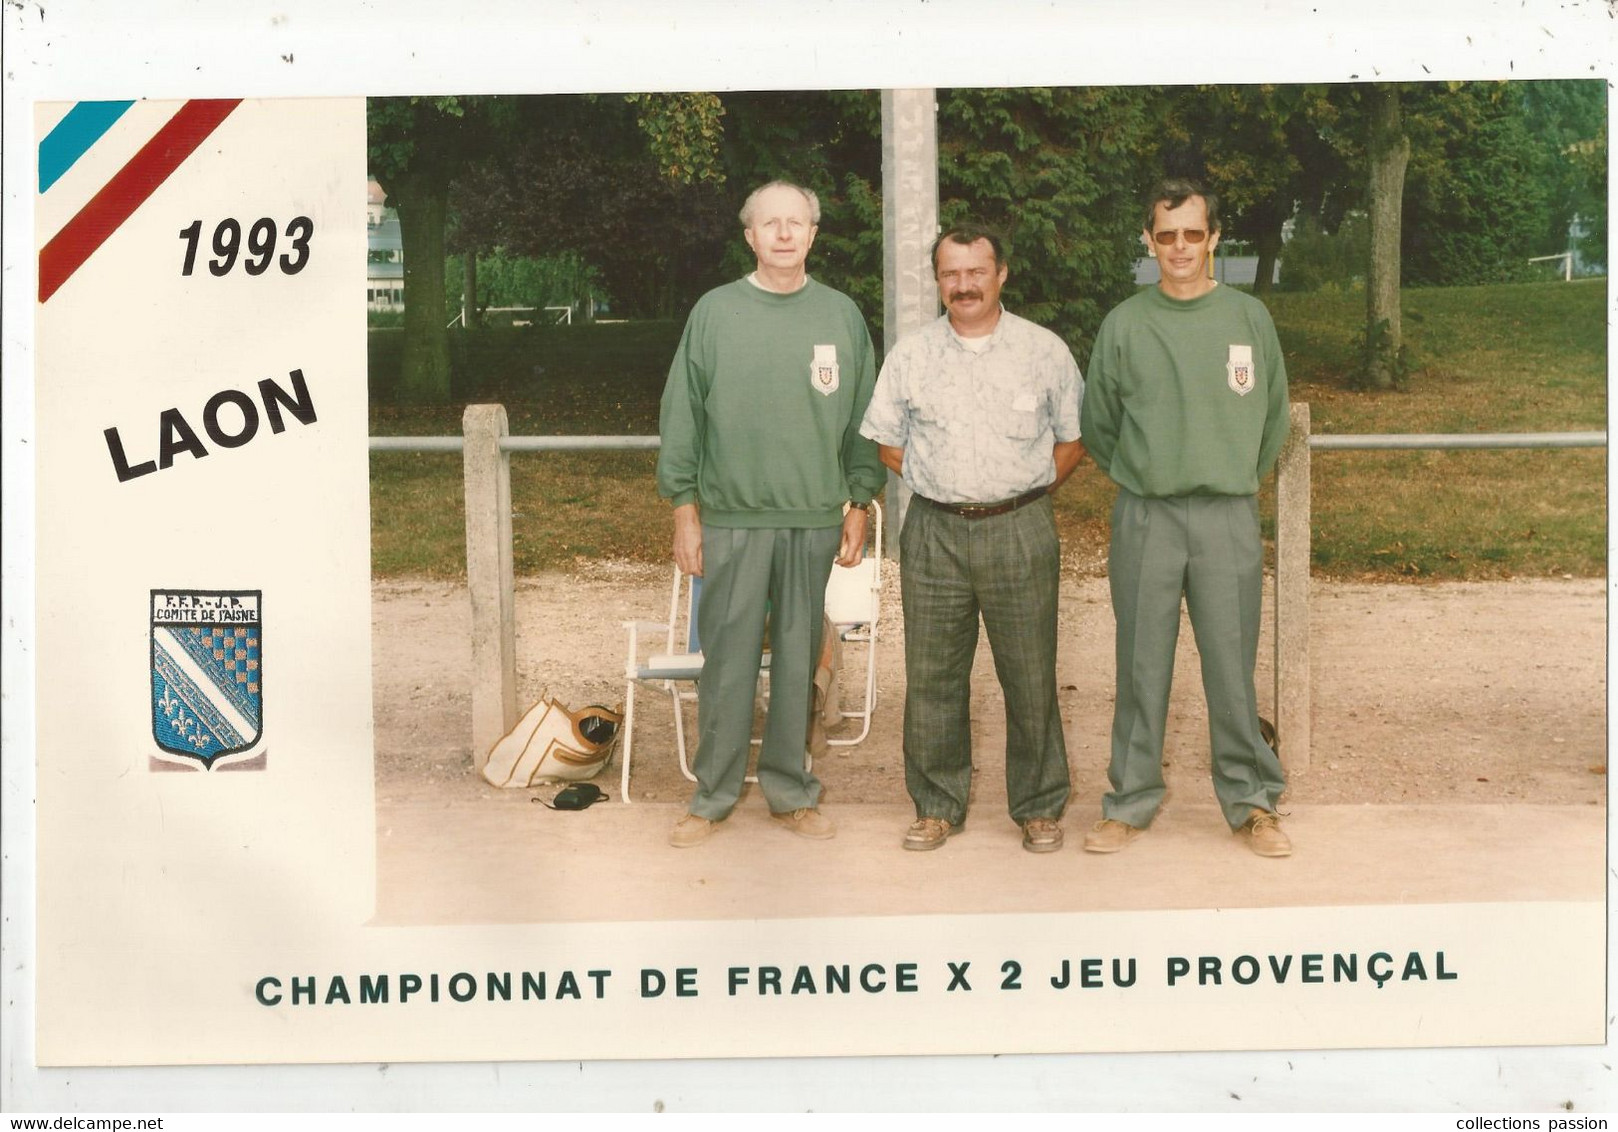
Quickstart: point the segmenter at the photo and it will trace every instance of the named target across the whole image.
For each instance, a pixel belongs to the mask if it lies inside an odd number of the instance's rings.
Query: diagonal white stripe
[[[216,687],[213,678],[196,665],[179,641],[177,631],[167,627],[158,627],[155,631],[158,646],[195,684],[206,692]],[[259,729],[254,723],[242,716],[229,699],[222,695],[209,695],[210,702],[244,738],[256,735]]]
[[[36,251],[44,246],[158,131],[185,102],[181,100],[138,100],[44,194],[35,193]],[[52,116],[57,108],[53,106],[37,108],[35,148],[55,122]],[[176,228],[174,248],[182,247]],[[74,104],[70,102],[63,105],[62,114]]]

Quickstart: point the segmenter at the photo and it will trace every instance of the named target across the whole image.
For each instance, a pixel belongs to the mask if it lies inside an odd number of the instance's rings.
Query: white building
[[[402,236],[396,212],[385,206],[386,194],[376,180],[370,179],[367,186],[367,220],[368,252],[366,297],[369,309],[394,311],[404,309]]]

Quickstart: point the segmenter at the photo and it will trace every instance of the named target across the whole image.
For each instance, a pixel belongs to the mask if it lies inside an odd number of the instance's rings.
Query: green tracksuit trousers
[[[1254,680],[1262,596],[1262,549],[1255,496],[1190,496],[1146,499],[1120,488],[1112,519],[1109,577],[1116,627],[1117,693],[1111,738],[1110,791],[1103,798],[1103,816],[1143,829],[1150,824],[1164,796],[1162,753],[1183,595],[1201,658],[1203,686],[1208,706],[1213,786],[1226,821],[1234,830],[1245,822],[1254,808],[1273,811],[1285,784],[1279,759],[1260,736]]]
[[[745,781],[750,751],[756,685],[768,617],[771,649],[770,704],[756,774],[771,812],[786,813],[818,805],[821,783],[804,765],[814,668],[821,641],[825,589],[841,539],[841,527],[761,529],[715,527],[703,524],[704,587],[696,618],[705,659],[698,690],[699,741],[693,768],[699,782],[688,811],[713,821],[724,820],[736,803]]]

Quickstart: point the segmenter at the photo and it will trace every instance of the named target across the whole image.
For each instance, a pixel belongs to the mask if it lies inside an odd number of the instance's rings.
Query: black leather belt
[[[1004,502],[989,504],[961,503],[946,503],[915,495],[915,499],[925,503],[934,508],[969,519],[980,519],[1010,513],[1042,498],[1049,494],[1046,487],[1037,488]]]

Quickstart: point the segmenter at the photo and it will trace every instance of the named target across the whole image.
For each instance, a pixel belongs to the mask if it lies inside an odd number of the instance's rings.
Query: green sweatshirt
[[[1139,292],[1116,307],[1101,324],[1086,371],[1087,381],[1081,416],[1082,439],[1088,453],[1116,483],[1139,496],[1252,495],[1275,463],[1288,429],[1288,396],[1284,361],[1273,323],[1262,302],[1223,284],[1193,300],[1175,300],[1156,287]]]
[[[874,349],[863,318],[850,298],[811,279],[800,290],[786,295],[767,291],[743,279],[708,292],[693,308],[671,367],[660,406],[661,448],[657,468],[658,492],[676,506],[697,501],[704,524],[744,528],[819,528],[841,525],[845,501],[868,502],[886,481],[875,444],[858,433],[876,379]]]

